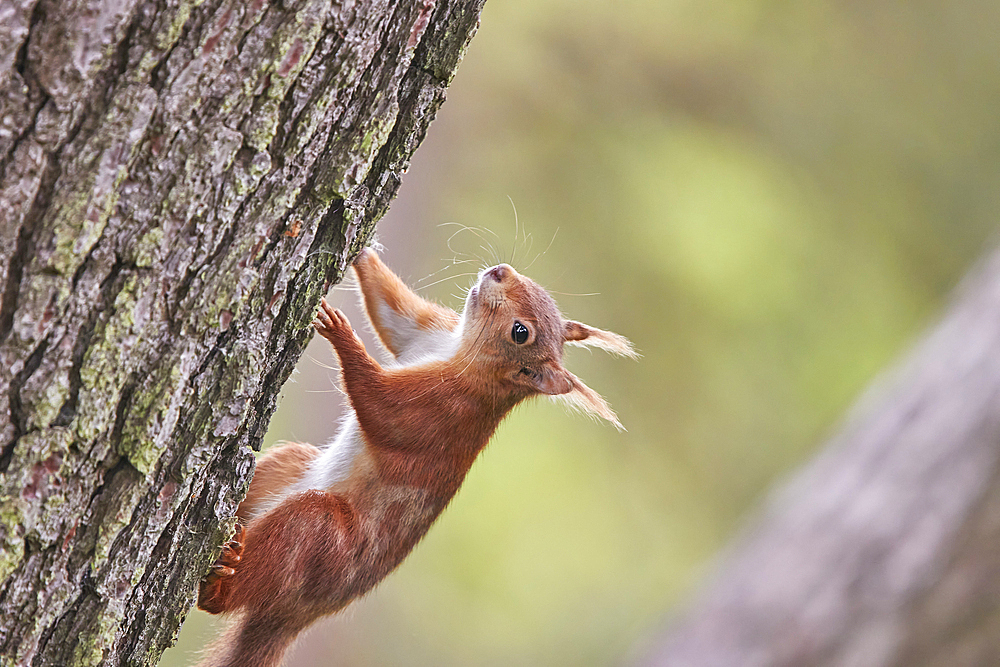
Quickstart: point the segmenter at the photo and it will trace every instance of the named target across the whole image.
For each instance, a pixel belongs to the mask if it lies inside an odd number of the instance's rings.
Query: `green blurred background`
[[[1000,5],[994,1],[769,2],[762,0],[489,0],[478,34],[378,236],[387,262],[422,293],[457,308],[473,271],[501,256],[551,289],[567,316],[628,335],[645,356],[638,363],[577,349],[568,350],[568,366],[611,401],[629,431],[622,434],[542,400],[520,408],[509,418],[474,468],[459,495],[410,558],[369,597],[313,629],[291,654],[288,665],[610,665],[629,659],[692,593],[716,554],[772,483],[821,445],[858,392],[934,319],[950,289],[994,238],[1000,146]],[[315,341],[285,391],[267,440],[326,441],[340,409],[334,358],[327,344]],[[207,614],[193,611],[162,666],[187,665],[215,631]],[[338,287],[336,302],[354,302],[350,291]],[[364,320],[355,309],[348,313],[359,330]],[[468,233],[449,222],[483,229]]]

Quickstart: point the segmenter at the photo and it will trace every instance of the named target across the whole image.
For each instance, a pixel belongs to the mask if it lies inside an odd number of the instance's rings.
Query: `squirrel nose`
[[[489,269],[485,274],[497,282],[502,282],[505,277],[510,274],[513,270],[508,264],[501,264]]]

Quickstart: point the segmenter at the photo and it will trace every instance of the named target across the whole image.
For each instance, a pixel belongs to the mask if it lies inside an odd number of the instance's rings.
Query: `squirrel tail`
[[[226,630],[219,639],[208,647],[205,656],[197,667],[279,667],[286,650],[294,640],[297,634],[309,624],[301,619],[292,619],[267,611],[244,610],[233,615]]]

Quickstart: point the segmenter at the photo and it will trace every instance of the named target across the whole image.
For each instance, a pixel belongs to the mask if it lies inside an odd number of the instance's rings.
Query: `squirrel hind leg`
[[[237,522],[234,535],[223,547],[220,556],[201,583],[198,600],[198,607],[212,614],[217,614],[228,611],[226,604],[228,596],[228,579],[236,573],[236,568],[242,559],[246,533],[242,523]]]

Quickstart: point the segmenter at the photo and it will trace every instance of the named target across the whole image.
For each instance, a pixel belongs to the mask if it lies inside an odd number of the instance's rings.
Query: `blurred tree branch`
[[[254,467],[249,447],[259,448],[278,394],[311,334],[309,323],[320,295],[343,275],[349,260],[368,239],[435,113],[477,25],[483,0],[331,3],[327,0],[257,1],[101,0],[0,0],[0,327],[0,665],[155,664],[192,604],[198,582],[213,559]]]
[[[841,430],[818,456],[778,489],[721,561],[715,577],[684,616],[677,620],[642,664],[711,667],[856,665],[860,666],[967,665],[1000,665],[1000,255],[995,252],[969,275],[943,319],[896,369],[870,389]]]

